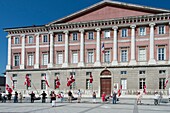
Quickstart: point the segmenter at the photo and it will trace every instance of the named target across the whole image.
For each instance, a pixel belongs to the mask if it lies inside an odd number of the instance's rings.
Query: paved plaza
[[[135,99],[131,98],[123,98],[116,104],[111,104],[111,101],[106,103],[101,103],[101,99],[97,99],[97,103],[92,103],[92,101],[93,100],[85,98],[87,99],[82,99],[82,101],[81,103],[77,103],[77,101],[73,101],[72,103],[63,102],[65,103],[56,103],[56,107],[52,107],[51,104],[52,103],[41,103],[41,101],[35,101],[35,103],[29,103],[28,101],[23,103],[0,103],[0,113],[170,113],[170,103],[160,103],[160,105],[155,106],[153,103],[153,99],[143,99],[141,105],[137,105]]]

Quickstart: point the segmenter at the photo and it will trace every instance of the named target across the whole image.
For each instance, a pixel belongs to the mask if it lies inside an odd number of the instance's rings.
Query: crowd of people
[[[50,103],[55,104],[57,99],[59,103],[60,102],[67,101],[70,103],[74,100],[77,100],[78,104],[79,103],[81,102],[82,94],[81,90],[79,89],[78,89],[76,98],[74,97],[72,92],[69,90],[67,94],[68,98],[64,98],[64,94],[63,92],[59,92],[57,95],[54,91],[51,91],[50,95],[49,93],[50,99]],[[112,103],[115,104],[116,104],[118,100],[119,102],[119,96],[116,91],[113,91],[112,94],[112,96],[109,95],[109,96],[104,92],[102,93],[101,98],[102,103],[104,103],[111,99],[112,97]],[[33,103],[34,103],[34,100],[37,100],[42,99],[42,103],[46,103],[47,95],[47,94],[44,90],[39,96],[39,98],[36,97],[34,92],[33,91],[29,94],[30,96],[30,102]],[[6,103],[7,99],[10,102],[12,102],[12,93],[8,92],[8,94],[5,93],[5,92],[1,92],[3,93],[0,93],[0,100],[2,100],[2,103]],[[22,93],[20,92],[15,91],[14,95],[13,96],[13,102],[16,103],[22,103],[24,98]],[[154,104],[156,105],[160,104],[162,97],[162,93],[155,92],[154,99]],[[138,91],[136,100],[137,104],[141,104],[141,100],[143,95],[143,93],[139,92]],[[98,102],[96,100],[96,92],[93,92],[92,95],[92,102],[94,103]],[[40,97],[41,95],[41,99]]]

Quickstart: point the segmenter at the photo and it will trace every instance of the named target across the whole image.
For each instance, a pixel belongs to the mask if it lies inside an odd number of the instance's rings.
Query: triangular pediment
[[[152,14],[169,13],[170,11],[170,10],[166,10],[162,9],[154,8],[143,6],[131,4],[124,3],[120,2],[116,2],[108,0],[104,0],[104,1],[98,3],[85,9],[68,16],[52,22],[46,25],[58,24],[63,23],[69,23],[82,22],[93,21],[100,20],[104,20],[118,18],[134,16],[136,16],[147,15]]]

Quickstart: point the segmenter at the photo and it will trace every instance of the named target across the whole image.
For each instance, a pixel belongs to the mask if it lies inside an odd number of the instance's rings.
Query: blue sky
[[[85,8],[98,2],[103,1],[101,0],[0,0],[0,46],[1,44],[0,51],[0,75],[2,74],[1,73],[5,72],[5,70],[7,62],[7,40],[6,35],[8,34],[4,32],[3,29],[4,28],[18,27],[25,26],[38,25],[42,25],[46,24],[50,22],[66,16],[80,10]],[[170,0],[114,0],[117,1],[124,2],[142,5],[159,8],[168,9],[170,10]]]

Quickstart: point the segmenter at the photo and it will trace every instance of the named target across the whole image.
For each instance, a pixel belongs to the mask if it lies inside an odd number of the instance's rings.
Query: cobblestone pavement
[[[153,106],[153,101],[152,99],[148,99],[142,100],[142,104],[141,105],[137,105],[135,99],[120,99],[117,104],[111,104],[111,101],[106,103],[101,103],[99,99],[98,98],[97,103],[92,103],[90,99],[82,99],[82,101],[81,103],[77,103],[77,101],[73,101],[72,103],[63,102],[65,103],[56,103],[56,107],[52,107],[51,104],[52,103],[41,103],[41,101],[35,101],[35,103],[0,103],[0,113],[170,113],[170,103],[160,103],[160,105],[155,106],[154,104]]]

